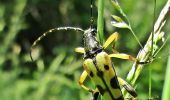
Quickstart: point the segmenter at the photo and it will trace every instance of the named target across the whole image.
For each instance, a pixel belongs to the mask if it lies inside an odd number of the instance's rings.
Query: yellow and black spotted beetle
[[[137,61],[135,58],[129,55],[123,53],[119,53],[107,54],[104,50],[107,46],[118,38],[118,33],[116,32],[111,35],[106,41],[102,47],[96,39],[96,34],[97,34],[95,29],[90,27],[90,28],[86,30],[80,29],[82,28],[68,27],[58,27],[60,28],[55,28],[50,30],[47,32],[46,32],[41,36],[33,43],[32,48],[44,37],[49,33],[56,31],[63,30],[73,30],[80,31],[84,32],[83,37],[84,35],[83,41],[84,39],[84,48],[80,47],[76,48],[75,51],[79,53],[84,53],[84,60],[83,64],[84,70],[81,76],[80,77],[79,83],[81,86],[83,88],[88,91],[93,93],[94,96],[99,93],[103,96],[104,100],[124,100],[123,95],[121,91],[120,85],[121,85],[134,97],[138,96],[137,95],[134,89],[126,82],[122,79],[117,77],[114,67],[111,60],[111,57],[114,57],[124,59],[128,59],[133,61]],[[87,76],[88,75],[94,83],[97,88],[96,90],[91,89],[85,86],[83,83]]]
[[[111,59],[113,57],[123,59],[131,60],[137,62],[137,59],[128,54],[120,53],[116,52],[111,54],[108,54],[103,50],[108,47],[111,43],[116,41],[118,37],[118,33],[116,32],[109,36],[109,37],[103,45],[103,47],[96,38],[97,33],[95,29],[91,26],[86,30],[84,30],[80,28],[74,27],[60,27],[52,29],[46,32],[35,41],[32,46],[31,49],[43,38],[48,34],[54,32],[54,31],[67,30],[71,30],[83,32],[84,48],[83,47],[79,47],[75,49],[76,52],[85,54],[84,55],[84,59],[83,64],[84,70],[81,76],[80,75],[79,83],[81,87],[90,92],[93,94],[93,100],[97,100],[98,99],[98,95],[101,94],[102,95],[104,100],[123,100],[125,99],[121,91],[121,86],[122,86],[131,94],[133,98],[137,97],[137,94],[135,90],[125,81],[117,76],[115,71],[114,66]],[[95,85],[96,87],[96,89],[91,89],[84,85],[84,82],[87,76],[89,76]],[[91,8],[92,10],[92,5]]]

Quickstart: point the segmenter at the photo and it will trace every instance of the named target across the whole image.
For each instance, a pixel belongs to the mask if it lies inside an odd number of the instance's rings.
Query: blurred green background
[[[59,31],[49,35],[38,44],[32,51],[34,62],[32,62],[29,56],[30,47],[35,40],[44,32],[52,28],[62,26],[76,26],[85,29],[89,28],[90,8],[90,0],[83,1],[77,0],[1,0],[0,3],[0,70],[0,100],[88,100],[91,98],[91,94],[81,88],[78,83],[79,77],[83,70],[82,64],[83,56],[74,52],[74,48],[78,46],[83,46],[82,33],[78,33],[71,31]],[[152,29],[153,18],[154,0],[121,0],[120,5],[126,13],[137,36],[143,45],[144,45]],[[152,67],[152,96],[161,98],[168,55],[169,55],[168,50],[169,39],[168,42],[155,59],[153,63],[147,65],[144,69],[137,81],[137,91],[140,98],[148,98],[148,76],[149,74],[148,67]],[[140,47],[128,29],[115,29],[110,23],[112,14],[119,15],[119,13],[115,11],[109,0],[105,0],[105,27],[104,29],[106,38],[113,32],[117,30],[120,34],[120,38],[116,44],[116,47],[119,52],[122,52],[136,56],[140,48]],[[117,59],[113,59],[118,76],[125,78],[133,62]],[[156,18],[166,1],[164,0],[157,0],[156,13]],[[97,18],[97,1],[95,1],[94,13],[95,23]],[[168,24],[170,24],[170,19],[168,19],[164,30],[167,34],[169,33]],[[94,88],[89,79],[85,83]]]

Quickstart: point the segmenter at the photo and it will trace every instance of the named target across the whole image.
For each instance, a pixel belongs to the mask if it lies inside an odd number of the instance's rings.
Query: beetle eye
[[[95,47],[94,46],[93,51],[95,51],[99,48]]]
[[[92,29],[92,35],[95,36],[97,32],[96,29]]]

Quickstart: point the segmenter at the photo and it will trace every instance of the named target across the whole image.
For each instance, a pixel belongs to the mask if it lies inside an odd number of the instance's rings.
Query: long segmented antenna
[[[90,9],[90,28],[93,28],[94,21],[93,12],[93,7],[94,5],[93,0],[91,0]]]
[[[64,30],[68,31],[66,30],[71,30],[84,32],[84,30],[80,28],[76,27],[57,27],[59,28],[54,28],[47,31],[48,32],[43,33],[43,35],[42,35],[36,40],[34,42],[31,47],[30,52],[30,57],[32,61],[34,61],[32,55],[32,50],[34,46],[36,46],[37,43],[41,41],[44,37],[50,33],[52,33],[56,31]]]

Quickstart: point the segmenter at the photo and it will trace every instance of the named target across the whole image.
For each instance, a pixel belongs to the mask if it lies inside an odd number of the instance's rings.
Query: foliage
[[[163,89],[162,98],[162,100],[169,100],[170,98],[169,94],[170,90],[169,85],[170,87],[170,81],[169,77],[170,69],[170,57],[169,55],[168,60],[166,71],[165,81]]]
[[[85,29],[89,27],[90,11],[90,0],[86,2],[81,2],[77,0],[6,0],[1,0],[0,3],[0,56],[0,100],[71,100],[86,100],[91,97],[91,94],[81,88],[78,83],[79,77],[83,70],[82,65],[82,56],[74,53],[74,48],[78,46],[82,46],[82,34],[68,31],[61,31],[51,34],[41,41],[33,51],[34,62],[31,61],[29,54],[30,47],[34,40],[44,32],[52,28],[60,26],[77,26]],[[152,30],[153,12],[153,1],[143,0],[138,1],[134,0],[121,0],[120,4],[122,8],[126,13],[131,23],[131,26],[142,44],[143,45],[148,37],[148,33]],[[152,68],[152,96],[161,98],[165,72],[165,68],[168,54],[166,44],[165,47],[161,50],[159,55],[156,57],[154,62],[150,64],[144,69],[140,78],[137,82],[137,91],[139,95],[139,98],[148,98],[148,76],[149,74],[148,67]],[[108,37],[112,32],[117,31],[120,33],[120,38],[116,45],[117,51],[129,54],[136,55],[140,47],[138,43],[129,30],[125,29],[119,29],[115,28],[111,25],[112,15],[119,15],[117,11],[114,9],[109,0],[105,0],[104,19],[104,38]],[[118,76],[125,78],[132,64],[131,62],[117,59],[113,59]],[[157,0],[156,15],[159,14],[160,10],[165,3],[163,0]],[[94,11],[95,23],[97,23],[97,9],[95,6]],[[86,83],[91,87],[94,87],[88,79]],[[164,31],[168,33],[168,24]],[[97,0],[95,4],[97,5]]]

